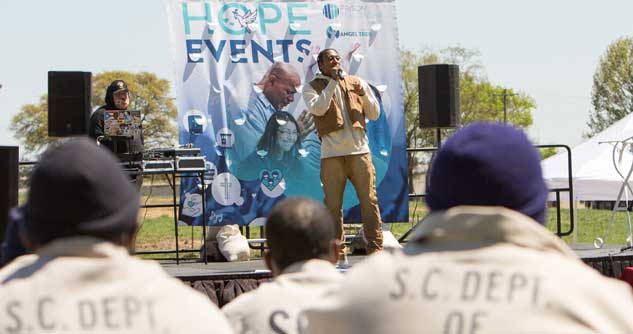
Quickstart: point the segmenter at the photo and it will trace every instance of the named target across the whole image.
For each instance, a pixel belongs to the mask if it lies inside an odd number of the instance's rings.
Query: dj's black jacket
[[[120,110],[115,106],[113,92],[115,87],[109,86],[107,89],[105,99],[106,105],[100,107],[92,113],[89,123],[88,135],[96,140],[97,140],[111,151],[117,153],[120,157],[122,154],[137,153],[141,153],[143,150],[143,138],[142,131],[140,136],[135,136],[129,139],[117,139],[113,140],[108,138],[103,138],[99,139],[100,136],[104,136],[104,110]]]

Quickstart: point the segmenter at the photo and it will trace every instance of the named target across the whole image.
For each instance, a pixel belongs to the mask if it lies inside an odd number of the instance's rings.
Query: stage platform
[[[180,264],[172,263],[161,263],[166,272],[205,294],[215,303],[222,306],[240,294],[254,289],[263,282],[270,281],[273,277],[261,259],[251,260],[252,261],[234,262],[212,262],[208,263],[180,261]],[[595,249],[592,245],[578,244],[571,247],[585,263],[605,275],[611,277],[619,277],[624,268],[633,266],[633,250],[629,249],[621,252],[622,246],[607,245],[600,249]],[[367,256],[348,256],[349,261],[352,267]]]
[[[593,245],[589,244],[577,244],[571,246],[578,256],[588,265],[602,273],[603,275],[616,278],[620,276],[624,268],[633,266],[633,249],[621,250],[625,246],[607,245],[600,249],[595,249]]]
[[[162,263],[163,268],[172,276],[184,281],[190,282],[200,280],[216,280],[239,279],[265,279],[273,277],[266,267],[263,260],[257,259],[255,260],[236,262],[215,262],[206,264],[199,262],[185,262],[181,261],[180,264],[172,263]],[[367,256],[356,256],[350,255],[348,259],[351,266],[363,260]]]

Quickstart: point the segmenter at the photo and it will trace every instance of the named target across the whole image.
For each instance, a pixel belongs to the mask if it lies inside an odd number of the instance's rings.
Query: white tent
[[[572,149],[572,164],[574,195],[575,200],[587,201],[596,200],[616,200],[623,180],[614,167],[613,158],[613,150],[616,145],[616,162],[621,173],[626,177],[633,162],[633,156],[631,152],[633,131],[633,114],[629,114],[600,133]],[[549,187],[568,187],[567,151],[562,149],[562,152],[542,161],[542,165],[544,177]],[[629,139],[623,151],[623,144],[617,142]],[[567,198],[567,193],[561,193],[561,200]],[[633,176],[629,182],[633,187]]]

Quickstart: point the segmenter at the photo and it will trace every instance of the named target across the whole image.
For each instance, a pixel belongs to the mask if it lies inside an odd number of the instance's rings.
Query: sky
[[[633,34],[630,16],[633,11],[633,1],[617,0],[542,0],[520,1],[494,0],[451,0],[437,1],[415,0],[396,0],[400,47],[410,49],[428,47],[436,49],[457,46],[480,51],[479,59],[491,83],[517,90],[534,98],[537,106],[533,113],[534,123],[528,130],[530,137],[540,144],[564,144],[573,146],[582,142],[582,133],[587,131],[593,74],[608,45],[619,38]],[[35,104],[47,90],[47,72],[51,70],[88,71],[95,73],[116,70],[136,72],[147,71],[155,73],[162,78],[174,80],[174,68],[169,42],[169,30],[165,6],[163,0],[55,0],[0,0],[0,86],[0,145],[20,145],[8,128],[11,118],[26,104]]]

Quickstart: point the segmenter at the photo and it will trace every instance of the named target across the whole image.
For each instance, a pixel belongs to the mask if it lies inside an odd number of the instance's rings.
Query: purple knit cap
[[[432,165],[426,201],[432,211],[444,210],[459,205],[492,206],[502,206],[522,213],[545,225],[546,202],[548,194],[548,189],[543,180],[539,154],[522,131],[513,127],[495,123],[473,123],[458,131],[441,146]]]

